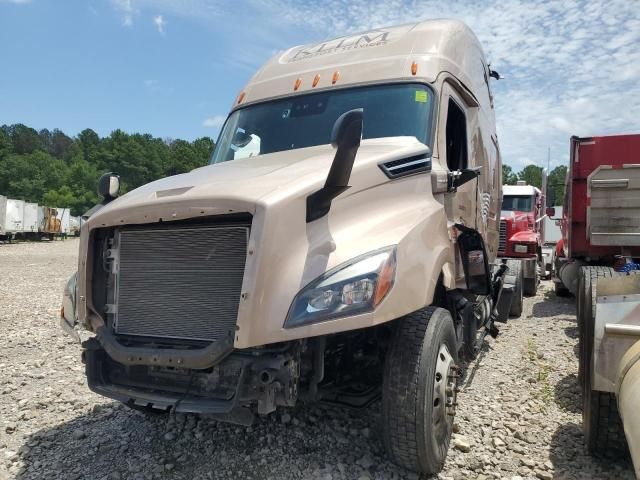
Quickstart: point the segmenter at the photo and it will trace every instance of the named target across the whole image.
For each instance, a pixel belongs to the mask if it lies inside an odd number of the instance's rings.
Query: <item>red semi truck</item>
[[[541,190],[522,181],[518,181],[517,185],[504,185],[500,229],[498,256],[506,258],[509,269],[508,275],[514,287],[514,291],[510,313],[514,316],[520,316],[522,309],[522,294],[529,296],[535,295],[540,278],[547,275],[542,259],[542,249],[545,208],[545,197]]]
[[[580,362],[579,375],[583,396],[583,429],[588,450],[594,455],[623,453],[626,438],[635,466],[636,475],[640,478],[640,417],[636,414],[640,407],[640,274],[640,233],[640,135],[614,135],[585,138],[571,137],[570,163],[566,178],[562,222],[562,239],[558,246],[556,289],[560,293],[571,292],[576,296]]]

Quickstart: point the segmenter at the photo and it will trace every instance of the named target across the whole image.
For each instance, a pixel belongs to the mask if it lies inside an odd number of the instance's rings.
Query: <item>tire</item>
[[[509,316],[514,317],[520,317],[523,309],[523,285],[524,281],[521,260],[507,260],[507,265],[509,269],[506,276],[506,282],[514,284],[514,289],[510,308],[509,312]]]
[[[611,393],[593,390],[592,383],[592,363],[593,341],[595,322],[595,307],[597,284],[599,278],[611,277],[619,274],[609,267],[591,266],[581,268],[578,283],[577,316],[579,331],[579,380],[582,386],[583,418],[583,431],[588,452],[595,456],[613,457],[623,455],[627,450],[623,427],[617,409],[616,397]]]
[[[398,320],[385,362],[382,397],[383,401],[382,429],[385,448],[389,456],[396,464],[413,471],[429,475],[439,472],[444,465],[453,429],[453,415],[448,414],[447,399],[454,404],[451,409],[455,408],[457,349],[456,334],[450,313],[443,308],[428,307]],[[447,383],[453,389],[451,395],[446,393]]]

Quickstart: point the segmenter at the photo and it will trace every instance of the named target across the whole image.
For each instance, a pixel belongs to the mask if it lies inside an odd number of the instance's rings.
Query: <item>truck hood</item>
[[[283,197],[305,195],[315,191],[323,185],[334,157],[335,149],[328,145],[318,146],[274,153],[205,166],[184,174],[163,178],[140,187],[116,199],[96,212],[88,221],[89,228],[122,224],[135,224],[189,218],[206,215],[243,212],[254,213],[257,204],[267,204],[281,200]],[[413,137],[391,137],[391,138],[363,140],[357,154],[351,177],[352,188],[342,195],[351,195],[389,180],[377,166],[382,162],[428,153],[430,149]]]

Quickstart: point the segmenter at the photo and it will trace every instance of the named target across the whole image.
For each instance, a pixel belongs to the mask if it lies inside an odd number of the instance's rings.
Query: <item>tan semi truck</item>
[[[486,334],[497,334],[494,324],[513,287],[503,285],[507,266],[496,263],[501,200],[501,163],[496,134],[490,77],[500,77],[489,68],[477,38],[464,24],[447,19],[379,29],[291,49],[272,58],[257,72],[235,100],[208,166],[145,185],[118,198],[118,176],[110,173],[102,177],[99,189],[104,199],[82,227],[78,271],[65,290],[61,324],[76,336],[76,324],[91,332],[82,347],[90,389],[143,410],[197,412],[244,425],[256,414],[269,414],[278,407],[322,399],[355,406],[368,404],[382,394],[384,444],[394,462],[426,474],[441,470],[449,446],[462,358],[473,358]]]

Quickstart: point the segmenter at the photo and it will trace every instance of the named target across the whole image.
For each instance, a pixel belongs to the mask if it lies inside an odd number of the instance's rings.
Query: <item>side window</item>
[[[468,165],[467,138],[466,119],[463,111],[451,97],[448,103],[448,115],[446,125],[446,152],[447,166],[450,171],[466,169]]]

